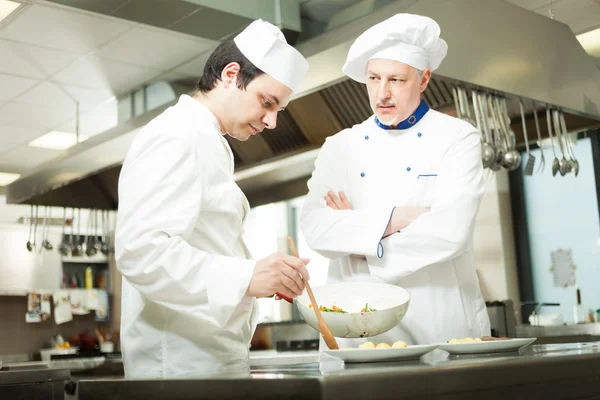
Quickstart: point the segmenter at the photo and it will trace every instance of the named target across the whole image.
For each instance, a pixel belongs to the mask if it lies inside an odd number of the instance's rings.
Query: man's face
[[[367,88],[371,107],[378,118],[385,125],[394,126],[410,116],[418,106],[421,94],[426,88],[431,76],[431,69],[425,69],[420,77],[415,68],[403,63],[386,59],[373,59],[368,62],[367,75]]]
[[[230,115],[225,120],[224,129],[233,137],[241,141],[246,141],[252,136],[262,132],[265,128],[273,130],[276,126],[277,113],[286,107],[292,94],[292,90],[267,74],[262,74],[250,82],[244,91],[238,88],[235,82],[227,87],[226,101]]]

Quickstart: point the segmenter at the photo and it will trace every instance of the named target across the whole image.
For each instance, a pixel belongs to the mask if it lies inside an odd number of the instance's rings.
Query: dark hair
[[[241,66],[237,76],[237,85],[239,89],[244,90],[251,81],[264,73],[245,57],[236,45],[232,38],[223,42],[215,49],[208,59],[204,67],[203,74],[196,86],[198,90],[204,93],[210,92],[217,84],[221,79],[221,74],[225,66],[232,62],[236,62]]]

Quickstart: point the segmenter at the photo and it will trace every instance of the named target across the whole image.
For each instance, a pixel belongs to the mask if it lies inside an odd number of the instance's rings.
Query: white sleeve
[[[315,168],[311,177],[308,182],[309,192],[302,208],[300,224],[303,235],[311,249],[328,258],[333,259],[353,254],[370,255],[375,257],[383,255],[381,241],[390,220],[393,209],[337,210],[332,209],[327,206],[324,197],[330,189],[336,193],[340,191],[347,193],[346,152],[343,137],[337,138],[328,138],[322,147],[315,162]]]
[[[195,148],[181,139],[165,134],[153,135],[141,146],[136,147],[135,156],[124,165],[119,182],[119,208],[115,242],[117,266],[123,277],[148,299],[168,308],[194,317],[201,313],[200,306],[210,304],[211,314],[225,329],[233,313],[244,297],[254,269],[253,261],[211,254],[193,247],[188,241],[197,222],[204,192],[204,176],[206,165],[197,160]]]
[[[458,140],[443,157],[435,183],[434,198],[430,211],[422,215],[400,232],[389,236],[383,240],[384,253],[382,258],[367,257],[367,261],[370,266],[384,268],[384,274],[391,280],[397,280],[426,266],[452,259],[465,252],[470,245],[476,217],[484,190],[483,171],[480,153],[480,135],[478,131],[472,130]]]

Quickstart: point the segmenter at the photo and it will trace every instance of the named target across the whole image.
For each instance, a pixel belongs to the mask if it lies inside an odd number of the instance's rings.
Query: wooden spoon
[[[335,350],[340,349],[334,337],[327,324],[322,317],[320,309],[318,304],[316,301],[310,285],[306,279],[304,279],[305,286],[307,291],[318,321],[318,326],[321,333],[325,342],[329,349]],[[298,253],[294,242],[292,238],[288,236],[288,240],[289,246],[293,256],[298,257]]]

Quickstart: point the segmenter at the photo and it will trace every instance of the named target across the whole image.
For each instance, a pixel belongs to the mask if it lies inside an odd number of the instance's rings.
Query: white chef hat
[[[257,67],[294,91],[298,88],[308,69],[308,63],[304,57],[295,48],[288,44],[283,34],[280,29],[268,22],[259,19],[254,21],[239,34],[234,38],[234,42],[243,55]]]
[[[367,65],[369,60],[378,58],[388,59],[404,63],[420,70],[427,68],[433,70],[437,69],[446,55],[448,47],[445,41],[440,38],[440,27],[433,19],[423,16],[405,13],[396,15],[370,28],[358,37],[351,47],[345,64],[342,69],[344,73],[354,80],[363,83],[367,82]]]

